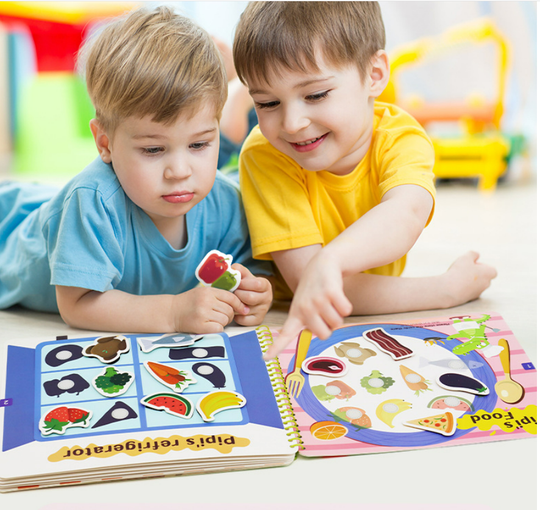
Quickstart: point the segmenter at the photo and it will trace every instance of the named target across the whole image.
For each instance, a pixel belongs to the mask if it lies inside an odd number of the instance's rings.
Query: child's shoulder
[[[242,187],[242,175],[251,174],[261,172],[265,173],[264,169],[272,167],[289,175],[293,174],[302,179],[306,171],[290,157],[277,149],[266,139],[257,124],[251,131],[243,143],[240,153],[239,164],[240,182]]]
[[[374,130],[384,130],[389,131],[399,129],[409,129],[425,133],[424,129],[413,116],[395,104],[379,102],[376,101],[374,108]]]
[[[405,147],[418,146],[430,151],[432,148],[432,143],[428,135],[424,129],[416,119],[403,109],[393,104],[379,102],[375,102],[373,131],[372,142],[372,147],[376,149],[400,151]]]
[[[103,162],[99,156],[86,167],[70,181],[66,187],[66,192],[84,189],[95,191],[107,199],[121,189],[121,185],[111,165]]]
[[[207,198],[213,196],[237,201],[240,200],[240,189],[239,184],[228,177],[218,170],[216,173],[216,178],[212,189]]]
[[[66,207],[66,204],[73,200],[81,202],[88,201],[95,205],[96,203],[96,198],[103,203],[109,203],[112,210],[119,206],[118,201],[125,202],[126,196],[110,164],[106,164],[98,157],[93,161],[83,170],[66,183],[48,205],[49,215],[54,215]]]
[[[226,213],[228,209],[237,207],[241,202],[239,185],[218,170],[216,176],[214,184],[210,192],[201,203],[205,208],[217,211],[222,211],[222,213]]]
[[[265,152],[279,154],[281,153],[273,147],[263,135],[258,125],[256,125],[247,136],[242,145],[241,154],[245,154],[252,151],[261,152]]]

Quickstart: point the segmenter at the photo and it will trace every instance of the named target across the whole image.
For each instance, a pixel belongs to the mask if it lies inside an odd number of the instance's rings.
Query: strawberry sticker
[[[217,250],[211,250],[203,259],[197,268],[195,274],[197,278],[203,286],[218,288],[232,292],[237,289],[241,280],[241,276],[239,271],[234,270],[230,267],[233,259],[231,255],[226,255]]]
[[[90,425],[91,411],[78,408],[69,408],[65,406],[61,406],[54,409],[46,414],[39,423],[39,428],[43,436],[46,436],[52,434],[64,434],[67,429],[73,427],[81,427],[85,428]]]

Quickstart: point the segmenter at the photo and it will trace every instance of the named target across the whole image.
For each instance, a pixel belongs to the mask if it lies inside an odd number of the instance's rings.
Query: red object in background
[[[38,72],[55,71],[68,71],[73,72],[75,67],[76,56],[86,31],[90,23],[78,24],[70,24],[37,19],[28,18],[4,15],[0,15],[0,20],[9,26],[23,23],[29,28],[34,42],[36,54]]]

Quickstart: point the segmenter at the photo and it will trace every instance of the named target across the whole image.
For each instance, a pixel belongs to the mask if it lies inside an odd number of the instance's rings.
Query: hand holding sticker
[[[232,255],[226,255],[217,250],[211,250],[203,259],[197,268],[195,274],[197,278],[203,286],[217,288],[234,292],[240,284],[241,276],[239,271],[231,269],[232,259]]]

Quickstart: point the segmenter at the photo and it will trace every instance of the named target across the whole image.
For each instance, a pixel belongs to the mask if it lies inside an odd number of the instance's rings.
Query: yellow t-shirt
[[[273,147],[264,137],[257,126],[250,134],[244,143],[240,157],[240,185],[251,237],[253,256],[259,259],[271,260],[271,252],[298,248],[315,244],[326,245],[368,211],[380,203],[383,195],[395,186],[413,184],[423,187],[435,198],[434,176],[433,172],[434,154],[432,143],[423,129],[410,115],[394,105],[375,102],[372,141],[368,152],[351,173],[341,176],[324,171],[308,171],[299,166],[296,162]],[[370,273],[399,276],[405,267],[406,255],[395,262],[366,271]]]

